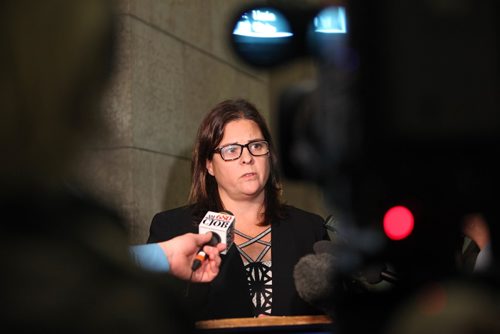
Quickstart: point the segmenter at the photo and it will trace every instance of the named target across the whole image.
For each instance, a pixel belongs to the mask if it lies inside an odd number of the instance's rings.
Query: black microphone
[[[313,250],[315,254],[329,253],[333,255],[335,251],[338,246],[334,244],[334,242],[327,240],[322,240],[315,242],[313,245]]]
[[[396,284],[399,282],[399,278],[397,274],[393,272],[388,269],[386,264],[382,263],[376,263],[374,264],[370,264],[360,271],[358,275],[356,275],[359,280],[365,281],[369,284],[374,285],[384,281],[394,284]],[[322,240],[317,242],[313,245],[313,249],[316,254],[328,253],[334,256],[343,252],[342,246],[345,246],[345,244],[337,242],[330,241],[326,240]],[[337,259],[337,262],[341,261],[341,259]],[[337,263],[337,267],[339,267],[340,263]]]
[[[351,252],[345,249],[346,247],[344,240],[338,238],[333,241],[324,240],[318,241],[313,245],[314,254],[310,254],[300,258],[294,268],[293,276],[296,289],[300,297],[305,301],[321,310],[330,316],[334,316],[334,309],[335,299],[341,295],[345,294],[374,291],[382,280],[395,284],[399,281],[396,274],[388,270],[385,265],[371,266],[357,274],[346,272],[345,268],[351,267],[342,262],[351,262],[356,263],[360,261],[348,258]]]
[[[335,255],[339,247],[337,237],[333,241],[327,240],[321,240],[314,243],[313,248],[314,254],[309,254],[299,259],[294,268],[293,276],[296,289],[300,297],[305,301],[329,315],[333,316],[333,304],[332,300],[340,287],[337,281],[338,271],[338,263]]]
[[[335,255],[341,253],[343,258],[353,259],[354,249],[350,248],[348,242],[340,232],[340,225],[333,215],[329,215],[325,220],[324,225],[332,242],[324,240],[316,242],[313,246],[314,252],[317,254],[328,252]],[[365,282],[371,285],[374,285],[384,281],[394,284],[399,283],[399,278],[397,274],[388,270],[387,265],[378,263],[376,264],[370,264],[357,275],[357,279]],[[337,264],[338,269],[342,269],[345,265],[340,257]]]

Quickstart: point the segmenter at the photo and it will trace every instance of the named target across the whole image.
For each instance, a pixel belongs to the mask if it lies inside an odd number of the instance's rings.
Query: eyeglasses
[[[247,148],[251,155],[256,156],[261,156],[269,154],[269,143],[266,141],[254,141],[244,145],[238,144],[231,144],[220,147],[215,149],[213,153],[219,153],[224,161],[230,161],[235,160],[240,158],[245,147]]]

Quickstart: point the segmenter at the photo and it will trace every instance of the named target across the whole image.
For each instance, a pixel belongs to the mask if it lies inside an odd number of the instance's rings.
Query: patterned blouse
[[[265,236],[271,232],[271,226],[255,237],[249,236],[235,229],[235,233],[248,240],[236,247],[244,260],[244,265],[248,282],[249,291],[254,307],[254,316],[256,317],[261,314],[271,315],[272,303],[272,261],[261,261],[271,248],[271,242],[262,240]],[[245,251],[244,248],[255,243],[259,243],[265,247],[254,261]]]

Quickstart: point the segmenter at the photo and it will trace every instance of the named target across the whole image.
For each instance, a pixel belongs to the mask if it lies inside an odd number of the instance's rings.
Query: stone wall
[[[117,208],[127,220],[131,243],[141,243],[146,241],[150,222],[156,212],[185,204],[189,190],[190,180],[190,157],[196,130],[205,113],[218,102],[226,98],[243,97],[255,103],[270,122],[272,93],[269,73],[249,68],[234,57],[227,41],[229,18],[243,1],[211,0],[120,0],[119,5],[119,45],[116,72],[104,104],[104,108],[109,128],[108,138],[98,141],[90,151],[83,167],[86,185],[101,198]],[[303,208],[318,211],[318,207],[310,207],[311,199],[319,196],[315,190],[291,185],[291,196],[286,197],[288,202]]]

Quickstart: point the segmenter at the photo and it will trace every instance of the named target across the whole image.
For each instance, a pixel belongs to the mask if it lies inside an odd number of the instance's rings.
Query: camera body
[[[355,252],[361,253],[364,263],[377,262],[390,263],[402,279],[401,288],[390,294],[364,297],[338,296],[338,319],[348,324],[346,332],[356,333],[366,329],[359,319],[368,320],[375,332],[390,312],[375,305],[385,299],[390,305],[395,305],[419,287],[457,274],[456,251],[461,238],[461,224],[464,216],[471,213],[480,213],[489,221],[492,244],[498,239],[500,215],[495,195],[500,187],[498,155],[500,150],[500,105],[498,23],[499,6],[496,0],[431,1],[413,0],[404,1],[390,0],[372,1],[352,0],[342,4],[346,9],[347,31],[342,34],[325,35],[312,39],[310,32],[298,34],[290,49],[281,55],[280,64],[297,57],[312,57],[318,68],[316,81],[293,84],[281,94],[278,115],[278,142],[283,174],[288,178],[311,181],[323,189],[327,203],[334,209],[339,230]],[[415,225],[410,235],[400,240],[385,239],[383,244],[372,241],[380,237],[384,216],[394,206],[404,206],[412,213]],[[303,22],[324,10],[317,7],[306,16],[295,10],[286,11],[286,18],[291,22],[302,22],[290,27],[310,27]],[[493,257],[500,258],[494,247]]]

